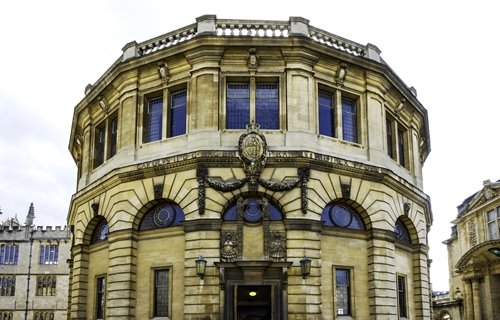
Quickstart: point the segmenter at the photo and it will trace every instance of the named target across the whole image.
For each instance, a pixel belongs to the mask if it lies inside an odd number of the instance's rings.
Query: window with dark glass
[[[34,313],[36,314],[35,315],[34,320],[54,320],[54,312],[46,311],[38,311]]]
[[[388,119],[386,121],[386,135],[387,151],[388,155],[392,158],[394,158],[393,138],[392,127],[392,121]]]
[[[343,204],[335,203],[337,204],[328,204],[323,210],[321,217],[322,222],[327,226],[331,226],[349,229],[358,230],[364,230],[364,225],[362,220],[358,213],[348,206]]]
[[[169,269],[164,270],[155,270],[154,273],[154,317],[168,317],[169,282]]]
[[[0,265],[13,265],[18,264],[19,249],[18,245],[14,244],[4,244],[0,245]]]
[[[343,140],[355,143],[359,143],[358,123],[358,100],[354,97],[340,90],[331,89],[329,90],[325,87],[323,87],[318,90],[318,131],[320,135],[332,137],[337,137]]]
[[[185,134],[186,132],[186,118],[187,96],[187,92],[185,89],[177,91],[171,93],[170,97],[169,128],[167,136],[172,137]]]
[[[37,284],[36,295],[39,296],[54,296],[56,293],[56,276],[37,276]]]
[[[108,158],[109,158],[113,157],[116,153],[117,147],[117,143],[118,123],[118,117],[115,115],[110,119],[109,124],[109,149],[108,154],[109,154]]]
[[[252,80],[248,82],[228,82],[226,89],[226,129],[243,129],[253,120],[260,125],[260,129],[279,129],[279,85],[277,81],[272,82],[256,81]]]
[[[15,288],[16,280],[15,276],[7,275],[0,275],[0,296],[15,296]]]
[[[487,212],[487,227],[489,240],[498,240],[500,237],[500,207],[495,208],[497,209],[493,209]]]
[[[92,244],[107,240],[108,235],[109,231],[109,227],[106,221],[107,220],[101,220],[96,226],[92,234],[90,243]]]
[[[387,154],[393,159],[399,163],[402,167],[407,167],[407,162],[406,153],[408,148],[406,140],[406,130],[404,126],[398,121],[388,114],[387,113],[386,120]]]
[[[319,129],[319,134],[328,136],[335,137],[335,102],[333,94],[325,90],[318,90],[318,107]]]
[[[57,264],[58,262],[59,250],[59,245],[41,245],[40,248],[40,252],[39,263],[42,264]]]
[[[106,282],[106,278],[104,277],[98,277],[96,280],[96,318],[99,319],[104,319],[105,309],[105,302]]]
[[[255,111],[255,115],[256,123],[259,124],[262,129],[279,129],[279,92],[277,83],[256,83]]]
[[[143,132],[143,143],[146,143],[154,141],[161,140],[162,136],[162,129],[163,107],[163,96],[159,96],[148,99],[147,98],[144,109]]]
[[[164,228],[172,226],[178,226],[184,221],[185,217],[184,213],[181,207],[174,203],[166,202],[168,203],[162,203],[156,206],[147,212],[142,219],[139,226],[139,230],[143,231]]]
[[[400,318],[407,318],[407,306],[406,293],[407,295],[406,288],[406,278],[403,276],[398,276],[397,279],[398,309],[398,314]]]
[[[340,316],[346,316],[351,315],[351,301],[350,297],[351,293],[350,276],[350,269],[335,269],[335,275],[336,279],[335,283],[336,287],[337,307],[336,314]]]
[[[104,161],[105,141],[105,123],[103,122],[95,129],[94,144],[94,168],[96,168],[101,165]]]
[[[350,98],[342,97],[342,122],[343,140],[344,140],[356,143],[358,142],[357,111],[357,104],[356,100]]]
[[[394,231],[396,240],[398,240],[411,245],[411,241],[410,234],[406,226],[402,221],[398,219],[395,224],[395,226]]]
[[[404,134],[403,130],[399,129],[398,130],[398,156],[399,164],[404,167],[405,167],[405,145]]]

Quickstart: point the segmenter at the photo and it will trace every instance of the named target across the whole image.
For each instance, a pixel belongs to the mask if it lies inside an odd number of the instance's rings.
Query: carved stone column
[[[465,309],[466,319],[473,319],[473,303],[472,288],[472,284],[470,279],[466,280],[464,280],[465,294]]]
[[[481,320],[481,315],[480,296],[480,292],[479,283],[480,279],[478,278],[473,278],[472,281],[473,302],[473,311],[474,309],[473,315],[474,315],[473,319],[476,320]]]

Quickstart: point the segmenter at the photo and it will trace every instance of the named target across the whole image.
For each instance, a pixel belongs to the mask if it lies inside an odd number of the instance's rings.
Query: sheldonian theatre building
[[[408,87],[380,56],[380,50],[372,44],[362,45],[310,25],[303,17],[290,17],[288,21],[228,20],[205,14],[190,25],[140,43],[129,42],[116,62],[92,85],[86,86],[85,95],[74,110],[69,148],[78,168],[77,190],[72,199],[67,220],[74,234],[70,263],[70,319],[427,319],[431,318],[427,235],[433,219],[428,196],[423,192],[422,167],[430,149],[428,117],[413,87]]]

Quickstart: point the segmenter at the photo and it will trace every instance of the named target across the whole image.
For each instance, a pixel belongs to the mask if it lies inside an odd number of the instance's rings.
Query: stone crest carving
[[[288,191],[300,185],[301,191],[301,208],[304,215],[307,211],[308,202],[307,199],[307,183],[309,178],[310,172],[309,168],[298,168],[298,178],[286,179],[281,181],[275,180],[268,180],[260,178],[260,174],[265,166],[267,159],[267,143],[264,135],[259,132],[259,125],[252,121],[247,127],[247,132],[240,136],[238,147],[238,156],[242,163],[246,176],[245,178],[238,180],[224,181],[219,178],[215,178],[208,176],[208,169],[201,166],[196,170],[198,186],[198,199],[199,213],[204,215],[205,205],[205,191],[206,185],[219,191],[228,192],[241,188],[248,183],[249,191],[256,192],[259,186],[272,191]]]

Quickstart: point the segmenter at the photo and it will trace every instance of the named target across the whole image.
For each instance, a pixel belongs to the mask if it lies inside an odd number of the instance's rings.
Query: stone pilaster
[[[472,281],[473,311],[473,318],[470,319],[478,320],[482,320],[481,315],[481,309],[480,292],[480,288],[479,284],[480,280],[479,278],[473,278]]]
[[[80,244],[72,247],[72,255],[73,265],[70,289],[71,300],[68,302],[70,306],[70,311],[69,313],[70,319],[79,320],[85,320],[86,316],[88,277],[88,267],[89,263],[88,246]]]
[[[184,313],[184,319],[189,320],[220,319],[220,285],[219,270],[215,267],[214,262],[220,260],[219,254],[220,236],[220,222],[218,226],[213,224],[208,220],[198,220],[193,222],[193,224],[185,223],[185,270],[184,274],[185,284]],[[200,279],[196,272],[196,267],[195,260],[201,255],[207,262],[204,279]]]
[[[288,298],[288,317],[291,319],[320,319],[322,315],[321,280],[321,254],[320,229],[306,223],[300,224],[300,220],[296,221],[287,221],[287,260],[294,262],[288,271],[288,284],[287,288]],[[305,280],[301,273],[300,262],[306,255],[311,261],[311,271]]]
[[[394,238],[393,233],[386,230],[373,229],[373,233],[372,238],[369,242],[368,251],[368,286],[370,310],[370,319],[385,320],[397,319],[397,307],[396,278],[394,262],[395,250]]]
[[[465,293],[465,307],[466,319],[473,319],[473,311],[474,313],[473,306],[473,302],[472,287],[472,283],[469,279],[464,281]]]
[[[137,240],[135,230],[130,229],[113,232],[109,234],[108,238],[109,244],[109,267],[107,277],[107,288],[106,319],[135,319],[136,291],[137,253]]]
[[[416,319],[429,319],[431,315],[430,316],[431,307],[430,303],[428,269],[428,247],[419,243],[418,248],[413,254],[413,276],[414,298],[415,307],[416,315]]]

